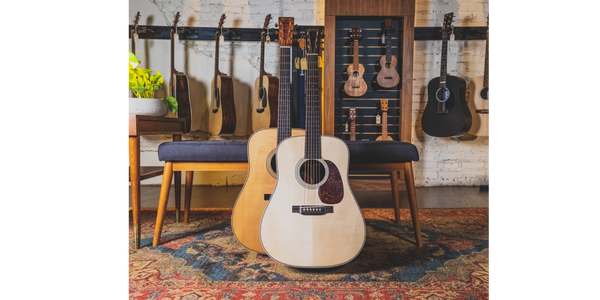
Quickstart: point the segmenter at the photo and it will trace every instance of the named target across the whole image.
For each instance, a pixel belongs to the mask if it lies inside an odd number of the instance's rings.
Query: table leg
[[[132,196],[132,200],[134,241],[134,245],[135,249],[139,249],[140,245],[140,238],[141,234],[140,229],[139,215],[140,209],[140,136],[129,136],[129,147],[130,169],[130,176]]]
[[[181,197],[181,171],[175,171],[174,174],[175,196],[175,213],[176,223],[180,223],[180,219]],[[173,141],[181,141],[182,139],[182,135],[180,134],[173,134]]]

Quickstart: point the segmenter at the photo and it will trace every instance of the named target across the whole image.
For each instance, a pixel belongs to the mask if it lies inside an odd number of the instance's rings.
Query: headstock
[[[306,50],[306,46],[307,36],[305,32],[302,32],[300,38],[298,40],[298,45],[300,49],[305,50]]]
[[[443,26],[442,30],[445,31],[450,30],[453,20],[453,12],[451,12],[446,14],[445,13]]]
[[[393,20],[390,18],[386,18],[385,21],[385,30],[388,34],[394,31],[395,29],[393,27]]]
[[[380,101],[381,111],[383,112],[387,112],[388,108],[388,99],[381,99]]]
[[[175,17],[174,24],[173,22],[173,27],[177,27],[177,25],[179,21],[180,14],[178,11]]]
[[[263,26],[263,30],[266,30],[267,29],[269,24],[271,20],[272,19],[271,14],[268,14],[265,19],[264,25]]]
[[[361,29],[358,27],[353,27],[350,35],[351,39],[356,40],[360,40],[361,38]]]
[[[320,54],[321,50],[321,39],[322,35],[320,30],[314,29],[309,29],[307,33],[307,43],[306,48],[307,46],[308,53],[319,54]]]
[[[279,17],[279,21],[278,26],[279,36],[278,38],[280,47],[284,46],[286,47],[290,47],[292,46],[294,26],[294,18],[292,17]]]
[[[217,26],[219,33],[220,31],[221,30],[224,23],[225,18],[226,20],[226,16],[227,15],[223,14],[222,15],[219,22],[218,27]]]
[[[140,17],[140,12],[138,11],[135,17],[134,23],[134,27],[137,27],[138,25],[138,24]]]
[[[355,121],[356,117],[356,109],[355,107],[351,107],[349,110],[349,120],[351,121]]]

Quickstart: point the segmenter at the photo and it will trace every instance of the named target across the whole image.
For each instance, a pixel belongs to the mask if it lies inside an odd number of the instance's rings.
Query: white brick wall
[[[416,41],[414,57],[413,112],[413,143],[417,146],[421,160],[415,163],[415,180],[417,186],[462,185],[474,185],[487,184],[489,171],[488,157],[489,139],[480,137],[470,141],[431,137],[423,132],[420,125],[422,112],[427,102],[426,87],[431,78],[439,76],[440,69],[441,41]],[[262,27],[266,15],[270,13],[276,23],[278,16],[294,16],[296,25],[324,25],[324,0],[153,0],[130,0],[129,24],[138,10],[141,14],[140,25],[171,25],[176,11],[181,13],[181,25],[215,27],[222,13],[228,14],[224,27]],[[260,46],[254,42],[224,42],[220,50],[220,70],[234,77],[236,108],[238,118],[235,136],[242,137],[251,134],[250,113],[249,107],[254,81],[258,75]],[[190,95],[195,103],[192,112],[205,122],[191,124],[193,130],[207,131],[209,86],[212,78],[214,54],[214,41],[189,41],[176,45],[176,68],[189,76],[191,88]],[[442,26],[444,13],[454,12],[454,26],[485,26],[489,7],[488,0],[416,0],[415,27]],[[485,41],[449,41],[448,72],[452,75],[462,77],[468,82],[474,77],[483,75],[484,65]],[[138,44],[137,53],[145,68],[158,69],[166,73],[169,68],[169,41],[141,40]],[[196,172],[195,184],[221,185],[226,184],[243,184],[246,175],[239,172]],[[142,163],[149,165],[163,165],[157,159],[156,149],[160,143],[169,140],[168,136],[142,137]],[[266,49],[265,70],[277,75],[277,43],[272,43]],[[205,139],[207,134],[199,133],[183,139]],[[147,180],[142,184],[160,184],[160,177]]]

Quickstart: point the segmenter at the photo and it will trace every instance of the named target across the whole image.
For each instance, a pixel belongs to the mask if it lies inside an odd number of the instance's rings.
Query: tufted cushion
[[[350,157],[350,164],[357,163],[401,163],[419,160],[419,155],[416,148],[413,144],[399,141],[345,141],[349,147]]]
[[[182,141],[166,142],[159,145],[158,150],[158,156],[160,161],[177,161],[200,162],[247,162],[247,140],[203,140],[201,141]]]

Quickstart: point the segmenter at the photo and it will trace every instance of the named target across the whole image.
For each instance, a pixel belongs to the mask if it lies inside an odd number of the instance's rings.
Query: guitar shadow
[[[423,111],[424,111],[427,104],[427,85],[423,85],[425,86],[421,86],[419,94],[419,102],[418,113],[415,118],[415,139],[422,143],[429,141],[434,137],[429,136],[423,131],[422,124]]]
[[[195,42],[191,40],[184,40],[184,47],[183,59],[184,63],[184,71],[188,78],[188,87],[189,91],[192,120],[191,129],[192,132],[201,130],[204,128],[208,128],[208,116],[209,97],[210,93],[206,84],[189,75],[192,67],[190,64],[191,61],[190,56],[190,49],[194,49]],[[196,21],[194,16],[190,16],[187,21],[187,26],[194,26]]]

